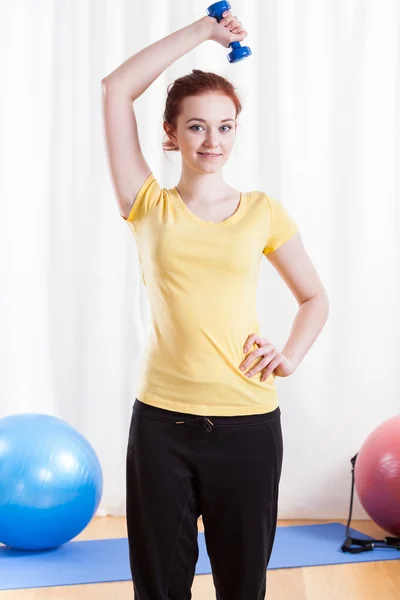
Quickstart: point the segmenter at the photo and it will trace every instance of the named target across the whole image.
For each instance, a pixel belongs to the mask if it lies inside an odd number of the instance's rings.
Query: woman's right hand
[[[235,15],[231,15],[233,13],[229,10],[224,12],[222,16],[223,18],[221,22],[219,22],[213,17],[207,16],[203,18],[209,22],[210,30],[209,39],[221,44],[224,48],[229,48],[231,42],[235,41],[240,42],[244,40],[248,35],[247,31],[243,28],[242,24]]]

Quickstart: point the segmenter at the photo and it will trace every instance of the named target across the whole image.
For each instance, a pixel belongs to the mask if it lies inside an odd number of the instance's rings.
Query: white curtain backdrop
[[[400,8],[398,0],[233,0],[232,9],[249,33],[244,43],[252,48],[253,56],[232,66],[227,60],[228,49],[207,40],[164,72],[135,103],[143,154],[163,187],[173,187],[179,180],[181,161],[179,153],[165,158],[161,148],[163,111],[168,83],[196,68],[218,72],[233,81],[245,103],[234,151],[224,170],[225,181],[240,190],[260,189],[282,201],[298,223],[306,247],[326,287],[330,301],[330,315],[326,327],[293,376],[276,380],[280,401],[285,448],[281,485],[279,518],[346,519],[349,508],[352,458],[369,433],[383,421],[400,412],[400,175]],[[125,515],[125,452],[139,366],[149,327],[149,307],[134,238],[119,214],[108,169],[103,131],[101,79],[138,50],[203,16],[209,3],[198,0],[13,0],[0,0],[0,128],[1,172],[0,417],[21,412],[44,412],[66,420],[90,440],[103,464],[104,490],[99,514]],[[287,339],[298,305],[268,261],[263,259],[258,292],[258,308],[262,334],[281,349]],[[356,497],[353,517],[367,518]]]

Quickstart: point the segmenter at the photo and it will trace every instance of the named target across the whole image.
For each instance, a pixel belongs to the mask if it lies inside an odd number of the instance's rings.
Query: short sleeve
[[[137,194],[132,205],[128,218],[125,218],[121,213],[121,216],[126,222],[136,224],[140,222],[150,210],[156,206],[160,201],[163,195],[163,191],[153,173],[151,173],[142,185]]]
[[[265,198],[267,203],[268,213],[268,228],[265,246],[262,253],[266,255],[269,253],[277,249],[292,237],[299,231],[297,224],[293,218],[282,204],[275,199],[265,194]]]

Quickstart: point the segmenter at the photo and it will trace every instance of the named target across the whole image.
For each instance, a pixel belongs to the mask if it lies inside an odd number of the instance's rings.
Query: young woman
[[[178,185],[171,189],[162,188],[142,155],[132,104],[170,64],[205,40],[213,40],[228,48],[231,41],[243,41],[247,34],[238,18],[227,11],[222,22],[207,16],[138,52],[103,80],[105,129],[111,172],[119,210],[136,239],[152,314],[152,330],[141,367],[139,388],[133,408],[127,451],[127,521],[130,561],[135,597],[141,600],[189,600],[198,556],[198,517],[202,515],[206,543],[218,600],[262,600],[266,591],[266,572],[276,532],[278,492],[283,456],[283,438],[274,377],[292,375],[322,329],[328,313],[326,292],[303,246],[297,225],[282,205],[262,191],[237,191],[224,181],[222,170],[233,148],[241,102],[232,84],[219,75],[198,70],[176,80],[168,92],[164,116],[165,150],[182,152],[182,171]],[[299,309],[288,341],[282,353],[260,334],[256,310],[257,277],[263,254],[278,271],[298,301]]]

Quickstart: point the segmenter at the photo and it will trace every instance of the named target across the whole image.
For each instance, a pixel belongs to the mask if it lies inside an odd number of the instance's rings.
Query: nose
[[[219,144],[218,140],[218,136],[216,132],[210,131],[209,132],[205,141],[205,146],[209,147],[211,149],[218,148]]]

